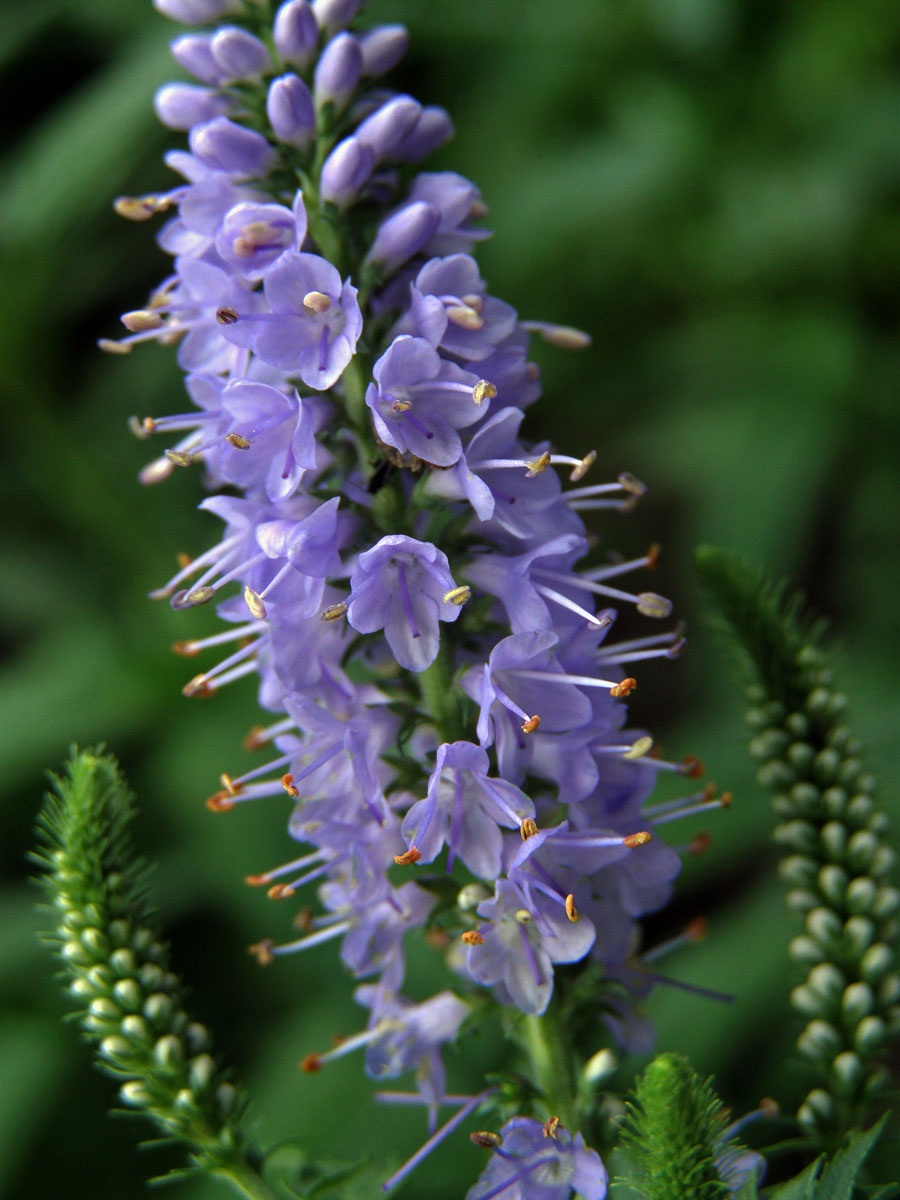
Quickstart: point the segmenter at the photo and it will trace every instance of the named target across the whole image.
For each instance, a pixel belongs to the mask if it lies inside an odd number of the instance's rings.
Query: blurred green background
[[[793,1023],[786,1015],[788,919],[774,878],[767,809],[745,755],[741,699],[730,662],[706,632],[690,558],[697,542],[717,541],[789,575],[832,620],[854,721],[896,820],[898,652],[897,556],[900,231],[900,25],[895,0],[435,0],[370,0],[369,19],[408,23],[414,48],[395,84],[452,111],[458,136],[430,165],[461,171],[481,186],[496,234],[479,256],[490,288],[526,315],[585,327],[594,345],[579,355],[539,347],[546,399],[529,413],[528,431],[579,453],[597,447],[597,480],[630,469],[651,487],[635,514],[594,522],[596,531],[628,556],[659,540],[664,552],[654,587],[673,597],[688,626],[689,651],[675,664],[645,666],[631,709],[675,757],[696,752],[737,803],[711,823],[713,849],[687,865],[675,908],[653,924],[656,939],[702,913],[712,922],[708,941],[665,965],[669,974],[737,994],[726,1006],[667,989],[652,998],[661,1048],[686,1050],[739,1113],[765,1094],[796,1100],[805,1081],[789,1060]],[[193,667],[167,652],[170,642],[213,628],[212,613],[175,614],[145,596],[172,573],[175,552],[202,550],[219,524],[195,512],[202,480],[189,471],[148,492],[134,478],[149,449],[127,435],[126,417],[179,411],[186,402],[171,352],[152,346],[128,358],[107,358],[93,348],[97,336],[116,336],[118,312],[137,307],[168,268],[150,230],[115,218],[111,198],[170,185],[159,154],[179,139],[156,126],[152,90],[172,76],[166,42],[179,31],[142,0],[6,0],[0,9],[3,114],[0,190],[0,377],[11,456],[1,476],[8,523],[0,548],[3,635],[0,674],[0,862],[0,1197],[140,1197],[146,1177],[181,1161],[177,1152],[134,1152],[142,1128],[106,1116],[114,1093],[62,1017],[25,860],[45,769],[60,764],[69,743],[106,741],[121,758],[143,805],[137,837],[155,861],[158,906],[203,1018],[251,1088],[264,1141],[297,1134],[318,1155],[398,1162],[421,1141],[420,1117],[373,1106],[358,1058],[305,1077],[297,1060],[362,1022],[331,946],[260,972],[244,948],[262,935],[288,936],[292,913],[244,887],[242,879],[291,855],[279,801],[213,817],[202,805],[221,771],[242,768],[241,737],[257,718],[253,685],[245,680],[210,702],[184,700],[178,691]],[[436,1200],[463,1195],[483,1156],[454,1141],[413,1178],[405,1194]],[[498,1059],[487,1035],[450,1057],[452,1086],[469,1087]],[[167,1194],[192,1200],[223,1194],[212,1183],[176,1183]],[[423,989],[432,959],[423,951],[412,972]]]

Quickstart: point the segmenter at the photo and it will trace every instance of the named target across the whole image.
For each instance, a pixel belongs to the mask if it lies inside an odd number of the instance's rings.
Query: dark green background
[[[900,27],[895,0],[458,0],[371,0],[372,18],[408,22],[414,49],[397,85],[451,110],[458,136],[432,163],[470,176],[482,188],[497,236],[480,253],[489,288],[528,316],[572,323],[591,331],[594,346],[579,355],[539,348],[547,396],[529,415],[528,431],[578,453],[597,447],[596,480],[630,469],[651,487],[635,514],[593,526],[627,556],[658,539],[664,552],[654,587],[672,596],[688,625],[689,652],[677,663],[644,667],[631,707],[674,757],[696,752],[737,803],[711,822],[714,848],[686,868],[676,909],[654,926],[657,939],[698,913],[711,918],[709,940],[665,965],[670,974],[737,994],[730,1007],[669,990],[653,998],[661,1048],[686,1050],[740,1112],[766,1094],[795,1101],[804,1080],[791,1063],[785,944],[791,931],[774,878],[767,809],[744,754],[740,699],[729,660],[706,634],[690,556],[698,541],[717,541],[789,575],[832,620],[855,722],[896,815],[898,641],[898,283],[900,279]],[[62,1017],[24,863],[45,768],[59,764],[69,743],[105,740],[120,755],[141,798],[140,847],[158,862],[157,901],[203,1018],[251,1088],[264,1140],[298,1134],[314,1153],[350,1158],[371,1153],[394,1164],[419,1143],[418,1117],[372,1106],[358,1059],[303,1077],[296,1062],[363,1020],[331,946],[260,973],[243,948],[261,935],[289,936],[291,912],[244,888],[242,877],[291,855],[279,800],[213,818],[202,806],[221,770],[242,768],[241,736],[257,717],[252,684],[244,681],[211,702],[185,701],[178,692],[193,666],[169,654],[168,643],[214,627],[211,612],[176,614],[144,597],[172,573],[175,551],[203,549],[219,524],[195,514],[201,476],[183,471],[161,488],[142,491],[134,478],[149,449],[127,435],[126,417],[179,411],[186,403],[171,351],[149,347],[127,359],[101,356],[93,340],[116,335],[118,312],[138,306],[168,268],[150,230],[114,218],[111,197],[170,185],[159,154],[179,139],[154,124],[152,90],[172,75],[165,44],[178,31],[141,0],[7,0],[0,8],[3,134],[0,186],[0,383],[4,401],[2,489],[8,526],[0,547],[0,603],[6,616],[0,679],[0,756],[5,803],[0,811],[0,1196],[140,1197],[146,1176],[180,1160],[167,1152],[134,1153],[140,1129],[105,1115],[113,1094]],[[406,1194],[435,1200],[462,1195],[484,1157],[461,1138],[427,1163]],[[450,1058],[454,1086],[473,1086],[498,1051],[485,1036]],[[168,1193],[197,1199],[222,1193],[212,1184],[185,1183]],[[412,975],[426,995],[429,957],[421,954]]]

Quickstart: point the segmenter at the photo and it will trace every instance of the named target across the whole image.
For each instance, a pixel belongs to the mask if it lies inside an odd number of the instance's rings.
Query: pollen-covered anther
[[[627,696],[636,689],[637,685],[636,680],[631,677],[627,677],[619,683],[610,688],[610,695],[616,698],[621,698]]]
[[[471,596],[471,588],[465,585],[448,590],[442,597],[444,604],[449,603],[459,607],[467,603]]]
[[[272,952],[273,943],[271,939],[265,939],[252,945],[247,948],[248,953],[254,956],[260,966],[269,966],[274,960],[274,956]]]
[[[138,333],[161,328],[165,322],[159,312],[148,310],[134,310],[122,314],[120,318],[123,325],[132,333]]]
[[[687,755],[681,761],[678,768],[679,773],[690,778],[701,778],[705,772],[705,768],[703,763],[698,757],[691,755]]]
[[[304,905],[297,913],[293,919],[292,923],[300,932],[305,932],[312,928],[313,914],[312,908],[308,905]]]
[[[591,336],[586,332],[571,326],[540,323],[536,330],[544,341],[558,348],[575,350],[587,348],[591,343]],[[529,323],[525,323],[527,328]]]
[[[220,790],[206,799],[205,805],[211,812],[225,812],[231,810],[235,805],[235,801],[228,792],[224,790]]]
[[[258,620],[264,620],[267,615],[267,610],[265,604],[259,594],[249,586],[245,586],[243,595],[244,601],[251,615]]]
[[[265,727],[261,725],[256,725],[249,730],[242,742],[242,748],[248,751],[258,750],[265,745],[268,739],[264,736],[266,732]]]
[[[190,453],[173,449],[165,449],[165,458],[171,463],[176,466],[184,468],[191,466],[194,460]]]
[[[521,726],[522,733],[531,734],[538,728],[541,722],[541,717],[536,714],[526,720]]]
[[[484,937],[475,929],[464,931],[461,935],[461,941],[467,945],[472,946],[484,944]]]
[[[188,698],[193,698],[211,695],[215,690],[210,684],[205,674],[202,673],[195,676],[185,684],[181,690],[183,695]]]
[[[733,794],[729,791],[724,791],[719,798],[719,802],[722,808],[730,808],[733,801]]]
[[[623,837],[623,845],[629,848],[636,848],[649,843],[652,839],[651,833],[647,831],[639,831]]]
[[[237,322],[239,315],[237,311],[231,307],[225,306],[218,309],[216,313],[216,320],[219,325],[230,325]]]
[[[244,881],[247,885],[254,887],[262,886],[270,881],[270,876],[266,873],[261,874],[247,874]]]
[[[268,889],[267,894],[268,898],[275,900],[280,900],[292,897],[295,893],[294,888],[287,884],[275,884]]]
[[[477,382],[473,389],[473,399],[476,405],[480,406],[487,400],[495,399],[498,393],[496,386],[487,380],[482,379]]]
[[[328,622],[333,622],[338,620],[345,616],[349,605],[345,602],[341,602],[329,606],[324,609],[321,615],[322,620]]]
[[[524,819],[521,823],[520,828],[521,837],[523,841],[535,836],[539,832],[539,828],[534,819],[529,817]]]
[[[406,851],[402,854],[393,856],[394,862],[398,865],[410,865],[419,861],[422,856],[421,852],[413,845]]]
[[[299,791],[294,784],[294,776],[290,773],[285,773],[281,778],[280,782],[282,787],[287,794],[293,798],[299,797]]]
[[[574,923],[578,921],[579,916],[573,894],[568,894],[565,899],[565,909],[568,920]]]
[[[132,343],[103,338],[98,340],[97,344],[99,349],[106,353],[125,356],[131,353],[132,349]]]
[[[469,1135],[470,1142],[477,1146],[488,1149],[495,1149],[502,1144],[502,1138],[499,1134],[489,1131],[472,1131]]]
[[[672,602],[666,598],[653,592],[642,592],[637,595],[637,611],[644,616],[655,619],[663,619],[668,617],[672,610]]]
[[[560,1124],[560,1120],[559,1116],[553,1115],[548,1120],[542,1127],[543,1137],[556,1140],[558,1133],[558,1129]]]
[[[205,604],[212,600],[215,595],[215,589],[210,586],[201,586],[185,593],[181,599],[181,607],[191,607],[200,606]]]
[[[313,290],[305,294],[303,298],[303,306],[311,312],[320,313],[328,312],[332,305],[331,297],[320,291]]]
[[[224,438],[233,448],[241,450],[248,449],[252,443],[248,439],[236,433],[230,433]]]
[[[315,1073],[321,1070],[323,1065],[320,1054],[312,1053],[304,1057],[300,1064],[301,1070],[305,1073]]]
[[[169,208],[172,202],[170,197],[149,194],[141,197],[120,196],[113,203],[114,211],[123,218],[134,221],[144,221],[149,219],[154,215]]]
[[[465,304],[448,306],[446,312],[448,320],[455,325],[470,331],[477,331],[483,328],[485,323],[479,312]]]
[[[529,910],[522,908],[515,911],[515,918],[518,923],[523,924],[528,924],[533,920],[533,916]]]
[[[705,831],[701,831],[694,836],[688,846],[687,853],[693,857],[698,856],[706,851],[709,847],[712,841],[711,835]]]
[[[392,413],[397,414],[402,414],[410,410],[412,406],[411,401],[402,399],[394,399],[391,403],[390,408]]]
[[[763,1115],[769,1118],[777,1117],[780,1111],[780,1107],[777,1101],[770,1097],[763,1097],[759,1103],[759,1108]]]
[[[549,452],[545,452],[537,458],[527,461],[526,478],[533,478],[544,472],[550,464],[551,457]]]
[[[696,942],[704,940],[707,936],[709,927],[708,922],[704,917],[696,917],[689,922],[684,928],[681,935],[690,941]]]
[[[621,472],[617,478],[619,485],[626,491],[637,497],[643,496],[647,490],[647,486],[629,472]]]
[[[581,480],[596,460],[597,455],[595,450],[591,450],[571,472],[568,479],[572,482],[577,482]]]
[[[659,543],[653,543],[649,548],[646,555],[646,569],[655,570],[658,564],[659,558],[661,551],[661,547]]]
[[[141,440],[145,440],[151,436],[156,430],[156,421],[151,417],[140,418],[133,416],[128,419],[128,427],[133,436]]]
[[[626,752],[621,756],[625,759],[630,760],[637,760],[647,755],[653,747],[653,741],[652,737],[648,735],[644,735],[636,740]]]

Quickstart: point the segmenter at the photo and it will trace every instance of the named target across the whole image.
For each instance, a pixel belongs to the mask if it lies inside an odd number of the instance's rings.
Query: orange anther
[[[533,818],[525,818],[520,825],[520,832],[522,840],[526,840],[536,835],[539,831],[537,824]]]
[[[422,856],[421,852],[413,845],[407,851],[402,854],[393,856],[394,862],[398,865],[410,865],[419,861]]]
[[[257,887],[268,883],[270,878],[268,874],[252,874],[245,876],[245,883],[250,886]]]
[[[693,755],[686,755],[681,762],[679,770],[681,774],[691,778],[701,778],[705,772],[704,765],[700,759]]]
[[[560,1118],[554,1115],[550,1117],[548,1121],[542,1126],[543,1136],[546,1138],[556,1139],[558,1129],[560,1122]]]
[[[623,844],[629,848],[635,848],[646,844],[653,839],[649,831],[640,831],[623,838]]]
[[[565,903],[565,909],[567,917],[571,922],[577,922],[579,914],[575,904],[574,895],[570,894],[566,896]]]
[[[281,785],[288,795],[295,798],[299,796],[299,791],[293,784],[293,775],[290,773],[285,773],[281,778]]]
[[[461,934],[461,940],[467,945],[472,946],[484,944],[484,937],[475,929],[466,931]]]
[[[723,808],[730,808],[733,798],[731,791],[724,791],[719,798],[720,803]]]
[[[637,687],[636,679],[628,677],[610,689],[610,694],[615,698],[627,696]]]
[[[489,1149],[494,1149],[502,1144],[502,1139],[500,1135],[496,1133],[488,1131],[472,1131],[469,1135],[470,1141],[477,1146]]]
[[[179,552],[176,556],[176,562],[182,570],[191,564],[193,558],[185,552]]]
[[[228,811],[234,807],[235,802],[231,797],[227,791],[221,790],[208,798],[205,802],[206,807],[213,812],[223,812]]]
[[[307,1073],[315,1073],[322,1069],[321,1055],[313,1053],[306,1056],[300,1063],[301,1070]]]
[[[260,748],[266,743],[265,728],[260,725],[256,725],[250,730],[243,740],[241,747],[248,751],[252,751]]]
[[[248,947],[248,953],[256,957],[257,961],[260,966],[268,966],[273,962],[274,957],[271,951],[273,944],[270,938],[264,940],[252,945]]]
[[[199,674],[191,679],[182,689],[182,694],[188,698],[205,697],[211,696],[215,692],[215,688],[209,684],[204,674]]]
[[[684,937],[691,941],[699,941],[704,940],[708,932],[708,921],[702,917],[697,917],[690,921],[684,928],[682,932]]]
[[[705,852],[709,847],[712,840],[711,836],[708,832],[702,831],[695,835],[688,847],[688,853],[692,856],[697,856]]]
[[[277,900],[285,899],[289,898],[295,894],[294,889],[286,884],[276,884],[269,888],[267,894],[270,899]]]
[[[436,927],[433,927],[425,933],[425,941],[431,948],[439,950],[444,949],[447,945],[449,940],[446,932]]]
[[[535,714],[523,723],[521,727],[523,733],[530,734],[536,730],[540,724],[541,720],[539,715]]]
[[[194,641],[180,641],[172,644],[171,648],[172,652],[178,655],[186,657],[192,657],[199,654],[199,648]]]
[[[656,569],[661,551],[661,546],[657,543],[653,543],[649,548],[646,556],[647,560],[646,567],[651,570]]]
[[[301,931],[306,931],[310,929],[312,925],[312,908],[308,905],[304,905],[295,916],[292,922],[295,928]]]
[[[235,782],[228,773],[223,772],[220,776],[220,782],[227,793],[231,796],[236,796],[242,790],[242,786],[239,782]]]

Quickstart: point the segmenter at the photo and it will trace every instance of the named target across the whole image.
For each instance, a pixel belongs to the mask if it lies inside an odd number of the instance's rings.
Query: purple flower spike
[[[264,361],[284,371],[297,373],[306,385],[319,391],[328,389],[335,383],[352,357],[362,329],[362,318],[355,289],[347,280],[342,284],[338,270],[325,259],[312,254],[286,251],[265,276],[264,289],[270,312],[259,314],[234,314],[222,324],[222,334],[231,342],[251,349]]]
[[[287,395],[270,386],[243,379],[229,381],[222,393],[222,409],[231,419],[230,444],[225,445],[219,464],[223,476],[230,482],[249,488],[263,486],[269,501],[276,502],[286,498],[296,490],[304,471],[316,466],[316,415],[312,408],[318,401],[303,401],[295,392]]]
[[[459,459],[463,449],[456,430],[479,421],[485,409],[476,402],[474,390],[479,381],[477,376],[443,359],[425,339],[402,335],[395,340],[373,367],[375,382],[367,389],[366,402],[372,412],[376,432],[381,441],[403,453],[408,452],[435,466],[450,467]]]
[[[403,821],[402,832],[410,847],[415,846],[425,864],[434,861],[444,844],[449,846],[447,870],[451,870],[457,855],[475,875],[488,880],[494,880],[501,870],[502,835],[499,828],[519,829],[524,818],[534,818],[534,805],[525,794],[504,779],[488,778],[488,757],[484,749],[467,742],[443,744],[438,750],[436,765],[429,780],[427,797],[412,806]]]
[[[445,599],[445,595],[456,587],[445,555],[433,545],[402,535],[391,535],[383,538],[371,549],[360,555],[357,567],[351,578],[351,593],[347,616],[351,625],[360,633],[372,633],[382,629],[399,665],[411,671],[423,671],[435,660],[439,646],[439,621],[456,621],[461,611],[459,606]]]
[[[558,1124],[551,1134],[546,1126],[533,1118],[515,1117],[501,1128],[502,1143],[495,1150],[487,1166],[474,1186],[467,1194],[466,1200],[568,1200],[573,1189],[581,1200],[603,1200],[607,1193],[608,1175],[597,1153],[585,1145],[580,1132],[573,1138],[568,1130]]]

